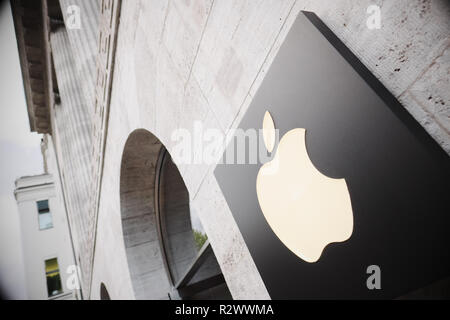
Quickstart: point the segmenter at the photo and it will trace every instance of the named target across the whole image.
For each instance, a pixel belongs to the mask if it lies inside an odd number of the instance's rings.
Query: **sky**
[[[1,46],[0,67],[0,290],[5,298],[16,299],[22,299],[26,298],[23,262],[19,232],[19,218],[17,206],[14,196],[14,181],[21,176],[43,174],[43,161],[40,149],[41,135],[30,132],[17,46],[9,1],[0,1],[0,42]]]

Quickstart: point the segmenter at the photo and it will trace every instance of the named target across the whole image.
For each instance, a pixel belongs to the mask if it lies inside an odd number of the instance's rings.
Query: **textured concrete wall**
[[[130,275],[136,299],[168,299],[167,295],[170,285],[166,274],[159,241],[155,209],[155,198],[156,168],[161,145],[151,133],[143,130],[137,130],[132,135],[125,146],[120,175],[120,189],[122,225]]]
[[[105,159],[104,176],[100,204],[94,267],[92,299],[99,296],[100,281],[105,283],[112,298],[134,298],[122,234],[119,193],[121,156],[129,134],[136,129],[144,128],[155,134],[171,152],[174,144],[170,137],[175,128],[185,128],[192,131],[195,119],[202,121],[204,128],[217,128],[224,134],[239,123],[285,37],[300,10],[314,11],[404,105],[447,152],[450,152],[449,123],[449,77],[450,5],[446,0],[426,1],[348,1],[240,0],[156,1],[123,1]],[[269,298],[268,294],[212,173],[215,166],[201,165],[180,165],[179,167],[190,193],[191,201],[207,233],[230,290],[234,298]],[[378,3],[381,7],[381,30],[369,30],[366,26],[367,6]]]
[[[74,62],[76,67],[76,71],[81,81],[80,83],[82,87],[88,107],[88,111],[93,114],[95,92],[96,70],[96,65],[98,49],[99,8],[100,10],[99,1],[95,0],[91,1],[79,0],[60,0],[60,4],[64,19],[67,23],[71,12],[68,11],[70,7],[75,5],[80,8],[80,29],[67,29],[68,36],[74,55]]]
[[[91,167],[90,150],[92,142],[91,125],[88,108],[82,86],[83,81],[80,77],[73,57],[74,53],[66,30],[62,28],[51,34],[51,44],[56,74],[62,103],[53,106],[51,110],[52,114],[53,139],[59,159],[62,181],[67,194],[66,198],[71,225],[73,229],[74,246],[76,250],[78,262],[84,271],[88,271],[90,263],[88,253],[86,249],[89,241],[87,219],[89,192],[88,188],[90,179],[89,174]]]

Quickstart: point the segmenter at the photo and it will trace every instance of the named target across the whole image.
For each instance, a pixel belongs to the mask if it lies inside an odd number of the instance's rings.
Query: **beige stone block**
[[[269,299],[269,295],[252,259],[239,230],[217,183],[211,172],[205,178],[195,199],[193,205],[201,221],[208,236],[215,254],[225,278],[229,289],[234,299]]]
[[[227,130],[244,100],[262,64],[280,31],[282,25],[292,6],[293,1],[218,1],[214,3],[192,72],[196,78],[212,110],[221,124],[223,130]]]

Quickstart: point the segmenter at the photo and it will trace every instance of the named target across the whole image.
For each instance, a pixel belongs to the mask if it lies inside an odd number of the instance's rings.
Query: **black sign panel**
[[[306,262],[290,251],[273,232],[263,214],[257,198],[256,179],[262,164],[219,164],[215,171],[215,175],[270,295],[275,299],[318,298],[395,298],[450,275],[450,161],[448,156],[387,90],[319,19],[314,13],[302,12],[298,16],[238,128],[260,130],[266,110],[270,111],[281,137],[291,130],[297,128],[306,128],[306,147],[311,161],[320,172],[331,178],[345,178],[353,211],[353,233],[347,241],[327,245],[317,263]],[[367,286],[367,267],[372,265],[380,266],[381,289],[369,290]],[[323,194],[323,201],[327,201],[327,195]]]

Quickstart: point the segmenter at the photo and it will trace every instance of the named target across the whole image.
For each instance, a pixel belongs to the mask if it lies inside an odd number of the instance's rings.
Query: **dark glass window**
[[[50,297],[63,293],[60,274],[58,262],[57,258],[53,258],[45,261],[45,267],[47,286],[48,292],[48,296]]]
[[[39,230],[44,230],[52,228],[53,226],[52,216],[49,207],[49,201],[47,200],[42,200],[44,201],[39,201],[37,202],[38,212]]]

